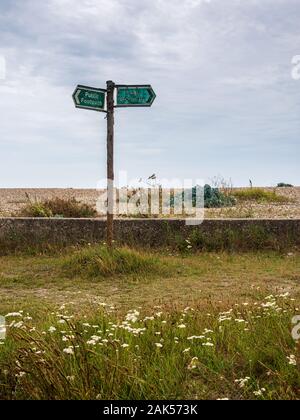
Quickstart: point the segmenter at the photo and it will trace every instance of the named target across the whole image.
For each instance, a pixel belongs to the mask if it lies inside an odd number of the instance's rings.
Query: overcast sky
[[[152,108],[116,110],[115,171],[127,170],[129,178],[145,178],[155,172],[160,178],[203,179],[207,182],[217,174],[232,180],[235,186],[248,185],[251,178],[255,185],[274,185],[281,180],[300,185],[300,81],[292,78],[292,58],[300,53],[300,0],[15,0],[0,0],[0,187],[96,187],[98,181],[106,176],[106,123],[104,114],[75,109],[71,97],[77,83],[101,88],[109,78],[118,83],[151,83],[158,96]]]

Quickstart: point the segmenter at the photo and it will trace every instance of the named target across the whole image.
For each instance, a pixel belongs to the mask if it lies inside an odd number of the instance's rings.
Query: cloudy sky
[[[218,174],[233,181],[234,185],[247,185],[252,178],[254,185],[274,185],[281,180],[300,185],[299,159],[300,155],[300,80],[292,79],[292,58],[300,54],[300,0],[0,0],[0,187],[94,187],[106,175],[106,123],[104,114],[75,109],[71,96],[77,83],[102,88],[110,78],[117,83],[151,83],[158,95],[152,108],[116,110],[116,171],[127,170],[129,178],[145,178],[155,172],[160,178],[201,179],[208,181]]]

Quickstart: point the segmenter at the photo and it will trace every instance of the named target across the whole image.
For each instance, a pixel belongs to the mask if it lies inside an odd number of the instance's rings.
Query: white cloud
[[[0,80],[5,80],[6,76],[6,61],[4,56],[0,56]]]
[[[290,171],[295,183],[300,181],[295,156],[299,155],[299,93],[296,82],[291,78],[291,58],[300,54],[299,6],[298,0],[250,0],[246,2],[238,0],[146,0],[142,2],[135,0],[30,0],[13,3],[3,0],[0,5],[0,55],[6,58],[6,81],[0,80],[0,94],[6,98],[0,105],[0,142],[2,161],[2,185],[6,185],[7,166],[12,157],[20,173],[14,182],[23,181],[24,164],[15,152],[19,146],[33,165],[25,177],[31,184],[37,163],[43,162],[48,171],[43,174],[45,184],[52,185],[53,175],[52,166],[62,179],[66,170],[74,176],[73,182],[93,186],[105,171],[105,122],[102,115],[75,110],[71,98],[75,84],[80,83],[104,87],[106,80],[111,79],[121,83],[152,83],[157,93],[157,100],[151,110],[122,110],[117,113],[116,159],[118,166],[136,168],[132,176],[145,176],[147,172],[156,171],[160,177],[176,177],[184,173],[187,177],[210,177],[223,172],[224,176],[247,180],[249,176],[239,169],[239,162],[243,162],[244,171],[250,171],[257,162],[256,155],[269,150],[270,160],[268,174],[276,178],[278,161],[282,161],[289,146],[292,156],[283,171]],[[136,156],[152,156],[135,163]]]

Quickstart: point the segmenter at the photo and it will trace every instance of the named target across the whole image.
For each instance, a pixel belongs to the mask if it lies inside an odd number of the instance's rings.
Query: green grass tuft
[[[105,246],[96,246],[83,249],[71,256],[66,258],[63,263],[63,268],[66,274],[71,276],[82,275],[90,277],[107,277],[115,275],[145,274],[152,274],[161,272],[163,269],[163,264],[159,258],[153,255],[129,249],[130,248],[118,248],[110,250]]]
[[[274,191],[267,191],[263,189],[259,188],[253,188],[251,189],[247,189],[235,191],[234,190],[233,195],[240,201],[255,201],[259,203],[285,203],[289,201],[290,200],[286,197],[279,195]]]

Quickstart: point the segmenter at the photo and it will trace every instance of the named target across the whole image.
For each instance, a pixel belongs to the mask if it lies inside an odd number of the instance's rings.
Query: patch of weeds
[[[87,204],[79,202],[74,198],[68,199],[54,198],[50,200],[46,200],[41,202],[37,201],[31,201],[28,195],[28,202],[18,215],[18,216],[23,217],[35,217],[48,218],[52,217],[73,218],[93,218],[97,216],[96,210],[91,206]]]
[[[100,303],[95,313],[87,313],[84,319],[64,304],[50,316],[46,316],[41,324],[36,322],[35,315],[29,316],[23,312],[6,315],[9,323],[7,338],[0,349],[0,394],[2,400],[113,400],[179,400],[183,399],[278,400],[298,400],[300,377],[300,348],[295,346],[290,330],[290,321],[295,311],[295,305],[291,297],[286,294],[266,297],[256,301],[255,305],[249,303],[242,305],[233,303],[220,311],[216,305],[209,306],[210,317],[204,313],[200,306],[188,307],[183,310],[162,306],[159,312],[133,308],[123,315],[117,313],[111,305]]]
[[[191,234],[189,238],[192,250],[198,251],[197,250],[210,252],[225,251],[238,251],[242,252],[252,250],[275,250],[277,251],[287,249],[292,246],[293,240],[292,238],[286,238],[284,242],[278,238],[273,234],[262,227],[253,225],[246,228],[242,231],[231,229],[222,229],[214,231],[212,234],[195,229]],[[176,245],[181,244],[178,239]],[[177,249],[182,250],[180,247]],[[184,243],[182,239],[182,244]]]

